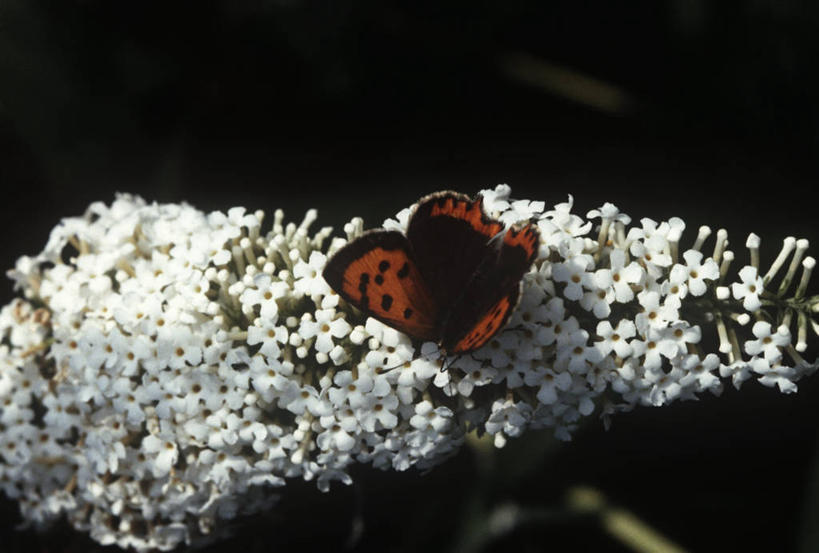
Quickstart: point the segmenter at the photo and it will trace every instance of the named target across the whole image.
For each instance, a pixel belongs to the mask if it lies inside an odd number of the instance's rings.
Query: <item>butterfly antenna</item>
[[[511,327],[511,326],[506,327],[501,331],[504,332],[509,331],[522,332],[524,333],[528,331],[531,332],[531,329],[530,329],[526,327],[522,324]]]
[[[408,362],[406,361],[391,367],[385,368],[382,367],[382,370],[381,374],[392,371],[393,370],[403,366]]]

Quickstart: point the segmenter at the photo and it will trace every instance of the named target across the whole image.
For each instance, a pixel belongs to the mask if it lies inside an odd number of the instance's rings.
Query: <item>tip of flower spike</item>
[[[706,225],[702,225],[698,230],[698,233],[694,243],[691,248],[691,249],[699,252],[704,242],[710,235],[712,231],[710,227]]]
[[[746,241],[746,247],[750,249],[755,248],[759,248],[761,244],[761,238],[757,235],[753,233],[750,233]]]
[[[318,215],[318,211],[314,208],[309,208],[305,214],[305,216],[301,225],[304,228],[308,227],[317,219]]]
[[[679,242],[685,229],[685,224],[683,220],[677,217],[673,217],[668,220],[669,227],[670,227],[667,235],[667,239],[672,242]]]

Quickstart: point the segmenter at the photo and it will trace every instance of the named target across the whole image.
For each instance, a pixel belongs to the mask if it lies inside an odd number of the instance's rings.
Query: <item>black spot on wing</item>
[[[384,294],[382,297],[381,306],[385,311],[389,311],[392,305],[393,301],[393,300],[392,296],[388,294]]]
[[[390,264],[387,260],[383,260],[379,263],[378,268],[379,272],[383,273],[384,272],[389,269],[390,265]]]
[[[369,284],[369,274],[365,272],[360,275],[358,289],[361,294],[361,304],[364,308],[368,308],[369,298],[367,292],[367,288]]]
[[[409,264],[405,262],[401,268],[397,273],[398,279],[402,279],[407,277],[409,273]]]
[[[383,275],[379,274],[375,276],[374,280],[377,285],[382,285],[384,281]]]
[[[403,315],[404,319],[408,319],[412,316],[413,310],[410,308],[406,308],[404,311]]]

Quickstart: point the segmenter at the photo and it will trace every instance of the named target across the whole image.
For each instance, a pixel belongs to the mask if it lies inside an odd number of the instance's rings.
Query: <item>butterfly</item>
[[[441,355],[459,355],[471,352],[484,345],[504,327],[517,303],[522,279],[536,258],[539,247],[539,232],[533,223],[506,229],[503,224],[484,213],[480,194],[474,200],[457,192],[443,191],[422,198],[410,216],[406,234],[393,230],[371,230],[342,247],[328,261],[322,274],[329,286],[348,302],[366,314],[418,340],[437,342]]]

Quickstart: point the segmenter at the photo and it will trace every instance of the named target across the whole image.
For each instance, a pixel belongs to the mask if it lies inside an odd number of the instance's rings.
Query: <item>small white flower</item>
[[[591,289],[593,286],[591,273],[587,272],[591,265],[591,261],[588,256],[576,256],[563,262],[555,263],[552,268],[554,279],[558,282],[562,282],[567,283],[562,293],[566,298],[575,301],[580,300],[583,296],[583,288]]]
[[[422,346],[420,356],[400,366],[394,371],[398,373],[397,380],[398,385],[404,387],[414,386],[420,389],[424,389],[428,380],[435,377],[440,371],[441,367],[435,360],[434,354],[438,353],[437,345],[431,343],[427,343]]]
[[[650,370],[646,372],[645,380],[652,385],[649,394],[649,399],[651,404],[657,406],[672,402],[680,396],[682,388],[679,382],[684,373],[678,368],[674,368],[668,372],[660,370]]]
[[[329,425],[324,432],[320,433],[316,438],[316,442],[319,448],[326,450],[333,448],[343,452],[349,451],[355,446],[356,440],[344,429],[342,425],[336,422]]]
[[[751,377],[751,366],[747,361],[739,360],[727,365],[720,365],[719,373],[722,378],[731,377],[732,383],[736,389],[740,389],[742,383]]]
[[[694,386],[697,391],[703,391],[707,390],[717,393],[721,390],[721,385],[718,377],[712,373],[720,368],[720,364],[719,357],[715,354],[711,353],[702,358],[697,355],[686,355],[680,358],[679,367],[683,370],[684,374],[679,380],[679,384],[684,387]]]
[[[529,221],[536,218],[541,215],[545,206],[545,202],[539,201],[517,200],[512,202],[508,209],[501,213],[499,220],[503,223],[507,225]]]
[[[157,353],[159,357],[167,362],[169,367],[173,369],[178,369],[187,365],[194,366],[200,364],[202,357],[202,343],[201,338],[193,333],[187,326],[177,325],[163,325],[160,329],[157,336]]]
[[[557,351],[556,358],[557,363],[567,362],[567,367],[570,372],[585,374],[589,368],[602,360],[603,356],[599,349],[588,345],[589,335],[587,331],[581,329],[571,333],[567,342],[559,346]]]
[[[616,294],[612,286],[613,285],[612,274],[609,269],[600,269],[592,274],[590,280],[592,287],[589,291],[585,292],[580,300],[581,306],[588,311],[592,311],[598,319],[602,319],[608,316],[611,312],[610,304],[615,300]]]
[[[398,418],[396,414],[399,403],[398,396],[391,394],[381,397],[372,394],[365,398],[365,402],[357,413],[359,423],[363,429],[369,432],[375,432],[378,428],[378,423],[383,428],[390,429],[395,428],[398,423]]]
[[[680,306],[682,301],[688,295],[688,274],[684,271],[679,270],[670,272],[668,277],[660,286],[660,292],[665,298],[665,302],[670,305]]]
[[[430,401],[424,400],[417,404],[414,409],[415,413],[410,419],[410,425],[417,430],[424,430],[431,429],[437,432],[442,432],[448,428],[452,421],[453,412],[448,408],[443,406],[435,407]]]
[[[695,296],[702,296],[707,290],[706,280],[715,280],[719,278],[719,269],[715,261],[710,257],[706,259],[704,263],[702,261],[703,256],[702,252],[694,250],[689,250],[683,253],[683,257],[686,261],[686,265],[678,264],[671,268],[670,280],[678,282],[686,282],[689,291]]]
[[[774,333],[770,323],[763,321],[758,321],[753,325],[752,331],[757,340],[746,341],[744,345],[745,352],[753,356],[762,354],[767,361],[772,363],[782,359],[782,348],[790,344],[791,340],[790,332],[786,326],[780,326]]]
[[[289,334],[286,326],[262,327],[251,325],[248,328],[247,344],[253,346],[261,344],[259,352],[271,358],[278,358],[281,353],[281,345],[288,343]]]
[[[547,346],[552,344],[563,336],[578,328],[579,324],[576,319],[572,316],[566,319],[566,312],[562,298],[552,298],[546,305],[546,320],[539,327],[535,335],[535,339],[538,344],[543,346]]]
[[[278,307],[277,300],[285,296],[286,292],[289,288],[287,284],[283,282],[274,282],[268,274],[259,274],[254,277],[253,282],[253,287],[245,289],[241,294],[239,299],[242,304],[252,307],[259,306],[260,310],[260,317],[268,324],[274,324],[278,319]]]
[[[389,218],[385,220],[382,226],[387,230],[396,230],[401,232],[405,232],[408,224],[409,218],[413,210],[412,207],[407,207],[398,212],[395,219]]]
[[[660,294],[655,291],[642,291],[638,296],[638,300],[644,311],[638,314],[635,318],[636,327],[643,336],[648,332],[650,328],[665,327],[669,322],[678,319],[678,308],[673,304],[661,304],[660,299]]]
[[[497,400],[493,403],[491,413],[485,425],[486,431],[495,436],[495,446],[502,447],[505,443],[505,436],[515,437],[520,435],[528,424],[532,414],[532,408],[527,402],[515,402],[509,398],[505,400]]]
[[[735,299],[743,301],[743,308],[750,312],[754,312],[760,309],[761,303],[759,296],[764,290],[762,278],[759,276],[756,268],[752,266],[745,266],[740,270],[739,275],[742,283],[733,283],[731,286],[732,294]]]
[[[663,358],[671,359],[679,353],[679,347],[675,339],[671,337],[668,329],[664,328],[649,327],[645,341],[635,340],[630,342],[636,355],[644,355],[644,360],[643,364],[646,369],[659,369],[663,363]]]
[[[662,332],[665,337],[676,342],[677,348],[677,353],[681,355],[688,351],[688,344],[695,344],[700,342],[701,338],[701,330],[699,326],[691,326],[685,321],[672,322],[669,327],[662,330]]]
[[[778,386],[782,393],[792,393],[797,391],[797,387],[793,380],[794,375],[796,374],[794,368],[782,366],[775,362],[771,363],[766,357],[756,357],[749,362],[750,368],[753,372],[760,375],[759,382],[764,385],[770,387]]]
[[[389,370],[409,362],[413,359],[415,351],[409,337],[391,328],[384,328],[380,333],[379,347],[370,351],[366,354],[365,359],[369,367],[375,369],[379,368]]]
[[[624,303],[629,302],[635,297],[631,285],[641,285],[646,275],[638,263],[632,261],[627,267],[625,263],[626,256],[623,250],[617,249],[612,251],[609,256],[611,280],[617,302]]]
[[[327,415],[333,412],[329,406],[324,406],[322,401],[320,400],[318,391],[312,386],[307,386],[299,387],[295,385],[285,390],[286,394],[281,397],[279,404],[289,411],[297,415],[301,415],[308,412],[316,416]]]
[[[489,360],[490,365],[495,368],[508,367],[511,363],[515,352],[519,348],[520,342],[520,332],[502,332],[494,337],[485,346],[478,350],[473,354],[474,358],[484,360]]]
[[[570,194],[568,202],[556,205],[554,209],[545,213],[543,218],[538,220],[538,225],[543,245],[547,252],[550,248],[563,254],[569,251],[575,251],[582,248],[584,242],[581,237],[589,232],[592,227],[592,221],[585,221],[580,217],[571,213],[573,199]],[[541,252],[545,251],[542,247]]]
[[[467,358],[459,360],[459,368],[464,371],[464,376],[458,381],[457,386],[458,393],[464,396],[469,396],[475,387],[479,387],[487,385],[491,383],[497,375],[497,370],[491,367],[484,366],[480,361]]]
[[[557,390],[566,391],[572,386],[572,379],[570,374],[566,372],[557,373],[550,369],[542,368],[538,368],[527,373],[524,380],[528,386],[538,387],[537,398],[542,404],[549,405],[554,403],[558,400]]]
[[[129,390],[113,398],[112,406],[116,412],[124,414],[128,424],[132,426],[137,426],[145,420],[145,413],[142,406],[138,400],[138,396]]]
[[[331,402],[338,408],[346,404],[355,409],[365,405],[367,396],[373,391],[374,381],[370,376],[365,374],[360,375],[354,379],[351,371],[339,371],[335,376],[333,380],[335,387],[329,389],[328,393]]]
[[[293,275],[296,279],[294,283],[294,288],[297,293],[313,298],[329,295],[331,290],[322,276],[322,271],[326,263],[327,259],[325,255],[316,251],[310,253],[309,262],[299,259],[294,266],[293,271]]]
[[[491,214],[496,217],[497,215],[505,212],[510,209],[510,202],[508,201],[511,193],[511,187],[505,184],[499,184],[493,189],[480,191],[483,202],[483,206],[487,213]]]
[[[617,207],[613,204],[606,201],[601,208],[590,210],[586,215],[588,219],[600,218],[605,221],[615,221],[623,223],[625,226],[631,223],[631,217],[624,213],[621,213]]]
[[[147,455],[155,459],[152,466],[154,477],[160,477],[168,473],[177,461],[179,453],[175,442],[169,440],[165,440],[153,435],[148,435],[143,438],[142,443],[142,450]]]
[[[652,278],[661,277],[664,269],[672,264],[670,253],[670,245],[668,241],[668,235],[671,228],[667,221],[659,224],[648,218],[641,219],[642,228],[631,228],[627,236],[627,241],[630,245],[630,253],[641,261]]]
[[[620,358],[625,358],[631,355],[633,349],[626,340],[634,337],[636,333],[636,328],[633,322],[628,319],[621,319],[615,330],[609,321],[602,321],[597,324],[596,334],[604,340],[601,342],[597,342],[596,345],[603,355],[607,355],[613,350]]]
[[[315,348],[318,352],[327,353],[331,351],[335,345],[333,339],[340,339],[348,335],[352,328],[343,317],[335,318],[335,310],[328,309],[315,311],[315,321],[307,320],[302,321],[299,331],[300,336],[305,340],[315,338]]]

